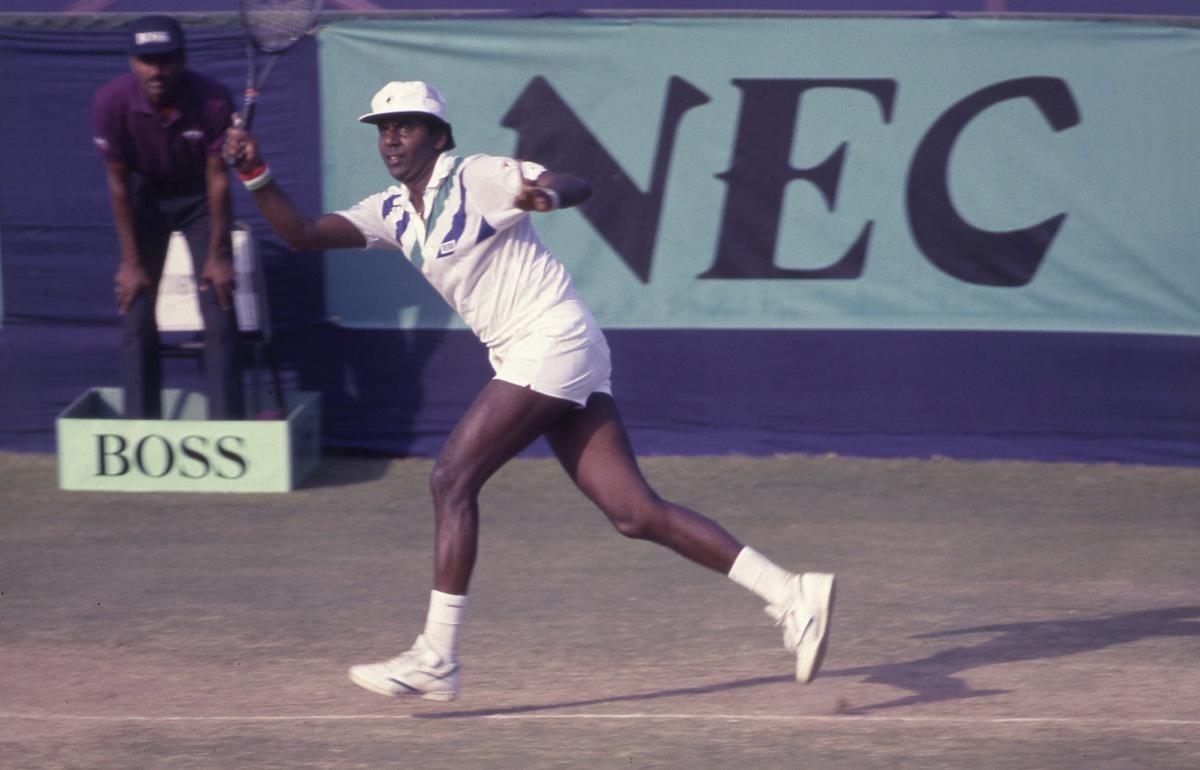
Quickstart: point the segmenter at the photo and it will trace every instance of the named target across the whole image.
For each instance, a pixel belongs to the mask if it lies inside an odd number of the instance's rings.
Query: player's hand
[[[225,162],[240,172],[248,172],[258,167],[262,163],[257,144],[253,137],[241,127],[242,122],[241,116],[235,113],[232,120],[232,125],[226,132],[226,136],[222,151],[222,156]]]
[[[557,202],[553,194],[544,187],[538,186],[533,180],[523,179],[521,188],[514,201],[514,206],[520,210],[542,212],[550,211],[557,207]]]
[[[137,295],[144,290],[149,291],[151,283],[145,271],[140,265],[122,262],[114,278],[114,292],[119,313],[123,315],[127,313]]]
[[[213,258],[206,259],[201,275],[201,283],[198,289],[202,292],[210,289],[215,291],[218,304],[221,310],[227,310],[231,307],[233,294],[235,286],[235,273],[232,260]]]

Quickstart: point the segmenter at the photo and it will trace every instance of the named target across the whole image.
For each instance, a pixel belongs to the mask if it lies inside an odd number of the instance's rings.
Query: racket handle
[[[248,89],[243,102],[243,106],[241,111],[233,115],[232,122],[234,127],[245,131],[249,131],[254,115],[256,99],[256,93],[253,97]],[[243,158],[240,156],[227,160],[227,164],[232,167],[237,167]]]
[[[241,114],[241,128],[246,131],[250,130],[252,124],[258,97],[258,91],[248,89],[244,95],[243,104],[243,108]]]

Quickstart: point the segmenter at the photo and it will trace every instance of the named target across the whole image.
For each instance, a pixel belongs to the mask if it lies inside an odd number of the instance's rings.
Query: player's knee
[[[433,467],[429,477],[429,485],[430,491],[435,501],[446,498],[452,494],[456,484],[457,475],[451,464],[438,460]]]
[[[645,540],[657,540],[664,517],[661,508],[653,499],[636,501],[628,501],[621,505],[606,508],[605,512],[618,533],[627,538]]]
[[[468,502],[477,491],[476,485],[468,472],[451,459],[439,458],[432,469],[429,480],[429,485],[435,504],[440,508]]]
[[[648,539],[649,535],[649,528],[646,521],[638,517],[628,517],[624,518],[615,518],[611,520],[618,533],[625,537],[633,539]]]

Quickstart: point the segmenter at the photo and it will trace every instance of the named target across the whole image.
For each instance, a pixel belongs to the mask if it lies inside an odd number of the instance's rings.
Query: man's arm
[[[136,240],[131,189],[130,185],[131,173],[127,165],[122,161],[107,160],[106,165],[106,175],[112,212],[120,249],[120,262],[114,278],[114,291],[119,313],[127,313],[137,293],[150,288],[150,281],[144,269]]]
[[[251,193],[256,204],[271,227],[295,251],[316,251],[341,248],[362,247],[366,245],[365,237],[350,221],[336,214],[326,214],[314,220],[304,216],[276,182],[272,181]]]
[[[219,306],[223,310],[230,308],[235,284],[235,271],[232,256],[231,229],[231,209],[228,171],[222,159],[216,156],[209,156],[206,160],[205,175],[210,224],[209,250],[202,269],[200,291],[206,291],[210,286],[215,291]]]
[[[545,171],[535,180],[523,180],[523,185],[515,200],[515,206],[521,210],[542,212],[579,205],[589,198],[592,191],[589,183],[583,178],[568,174]]]
[[[238,127],[236,125],[228,131],[224,151],[225,161],[235,165],[243,179],[248,175],[253,175],[247,185],[256,204],[272,229],[293,249],[299,251],[318,251],[337,248],[364,247],[367,240],[350,221],[336,214],[326,214],[314,220],[303,215],[277,183],[262,174],[271,174],[262,159],[256,141],[247,133]],[[258,184],[264,179],[266,184]]]

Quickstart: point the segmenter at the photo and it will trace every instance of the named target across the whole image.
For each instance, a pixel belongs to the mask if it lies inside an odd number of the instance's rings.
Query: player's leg
[[[474,564],[478,529],[478,495],[484,484],[500,467],[544,433],[564,414],[571,410],[573,404],[500,380],[492,380],[482,390],[452,431],[435,462],[430,481],[436,516],[436,531],[434,588],[443,592],[466,594]]]
[[[415,695],[432,700],[452,700],[459,691],[458,636],[467,601],[466,596],[476,557],[478,538],[478,495],[487,479],[540,435],[574,405],[501,380],[492,380],[486,385],[453,430],[436,461],[430,481],[436,516],[434,582],[425,628],[412,649],[388,661],[351,667],[350,676],[356,684],[385,695]]]
[[[768,613],[784,627],[785,647],[797,655],[797,678],[807,683],[815,674],[823,659],[833,601],[833,575],[822,573],[796,574],[782,569],[751,548],[745,547],[715,522],[694,511],[661,498],[652,490],[641,472],[614,400],[608,394],[594,393],[585,408],[568,413],[547,432],[548,441],[572,480],[604,512],[621,534],[661,544],[702,565],[715,569],[766,600]]]
[[[547,432],[547,440],[570,477],[586,496],[596,504],[620,533],[628,537],[648,540],[667,547],[695,562],[726,575],[744,546],[717,523],[694,511],[662,498],[649,486],[641,471],[612,396],[598,392],[590,398],[586,407],[569,412]]]

